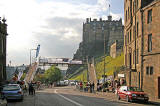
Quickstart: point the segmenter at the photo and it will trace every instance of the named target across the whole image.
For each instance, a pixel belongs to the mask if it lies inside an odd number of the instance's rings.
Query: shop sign
[[[118,74],[118,78],[124,78],[126,76],[123,74]]]

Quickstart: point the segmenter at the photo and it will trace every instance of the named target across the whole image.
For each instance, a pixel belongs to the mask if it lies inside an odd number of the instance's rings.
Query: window
[[[133,7],[132,7],[132,2],[130,6],[130,16],[132,16],[132,9]],[[131,2],[131,1],[130,1]]]
[[[149,67],[146,67],[146,75],[149,75]]]
[[[132,31],[130,29],[130,43],[132,40]]]
[[[133,38],[135,41],[136,33],[136,28],[134,24],[133,31],[133,37],[135,38]]]
[[[129,33],[129,31],[127,35],[128,37],[128,44],[130,42]]]
[[[136,56],[137,54],[136,61],[137,65],[139,62],[139,50],[137,48],[137,51]]]
[[[135,64],[135,49],[133,52],[133,64]]]
[[[129,10],[129,6],[128,8],[128,19],[129,17],[130,13]]]
[[[129,67],[131,70],[132,66],[132,53],[129,53]]]
[[[133,5],[133,13],[135,13],[136,6],[134,5],[136,5],[134,0]]]
[[[127,9],[126,11],[126,23],[127,21]]]
[[[153,75],[153,67],[150,67],[150,75]]]
[[[125,64],[127,67],[127,54],[125,54]]]
[[[152,34],[149,34],[148,37],[148,52],[151,52],[152,50]]]
[[[151,65],[151,67],[147,66],[149,67],[146,67],[146,75],[153,75],[154,71],[154,69]]]
[[[138,37],[139,29],[139,23],[137,21],[137,35]]]
[[[152,21],[152,10],[149,10],[148,13],[148,23],[151,23]]]
[[[125,35],[125,45],[127,45],[127,35]]]

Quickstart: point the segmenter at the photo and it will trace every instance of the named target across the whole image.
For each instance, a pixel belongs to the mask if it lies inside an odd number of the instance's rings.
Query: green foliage
[[[77,69],[73,71],[75,72],[73,73],[66,77],[70,78],[69,79],[80,74],[85,70],[86,70],[87,67],[86,66],[82,66]]]
[[[114,71],[115,71],[124,65],[124,54],[122,53],[121,55],[115,58],[109,57],[111,56],[106,56],[105,59],[105,74],[109,76],[109,75],[113,75]],[[96,66],[96,71],[97,77],[99,80],[102,76],[104,72],[104,58],[102,61],[97,63]]]
[[[87,81],[87,70],[83,70],[80,74],[77,75],[72,77],[71,79],[70,77],[70,80],[74,80],[83,81]]]
[[[38,81],[45,82],[45,78],[44,74],[39,74],[34,77],[34,81]]]
[[[60,69],[54,66],[51,67],[47,70],[45,71],[44,75],[46,82],[54,82],[58,81],[62,78]]]
[[[120,67],[124,66],[124,55],[122,52],[121,55],[115,58],[109,57],[111,56],[106,56],[105,59],[105,74],[108,76],[113,75],[114,72],[119,70],[120,68]],[[97,76],[97,79],[100,79],[104,73],[104,58],[102,57],[98,57],[100,58],[96,58],[95,61],[96,61],[95,64],[96,62],[95,68]],[[80,72],[76,70],[76,71],[78,74],[73,75],[70,79],[71,80],[87,81],[87,71],[86,69],[84,70],[79,73],[78,72]]]
[[[23,74],[20,80],[24,80],[25,76],[26,78],[26,73],[23,73]]]

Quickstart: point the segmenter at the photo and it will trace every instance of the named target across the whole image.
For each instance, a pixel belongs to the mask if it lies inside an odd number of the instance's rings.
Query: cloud
[[[59,39],[59,36],[53,35],[49,35],[43,36],[43,33],[40,34],[37,34],[36,37],[41,44],[44,44],[41,47],[41,52],[40,54],[43,58],[43,56],[50,57],[72,57],[73,53],[74,53],[73,50],[74,50],[79,46],[74,46],[77,45],[77,42],[72,42],[69,40],[65,40],[67,41]],[[50,52],[47,51],[49,50]]]
[[[72,57],[82,39],[82,25],[86,18],[91,17],[92,19],[102,17],[108,8],[108,2],[105,0],[93,0],[93,2],[89,0],[76,1],[70,0],[66,2],[66,0],[47,0],[43,1],[37,0],[0,0],[0,16],[4,15],[7,19],[9,37],[8,35],[7,60],[14,60],[14,64],[29,64],[29,49],[36,48],[37,44],[41,44],[41,48],[40,52],[41,56],[60,57]],[[114,14],[113,18],[117,18],[117,14]]]

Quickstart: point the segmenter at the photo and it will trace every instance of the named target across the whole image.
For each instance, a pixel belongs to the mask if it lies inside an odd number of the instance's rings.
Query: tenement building
[[[2,21],[0,18],[0,83],[4,82],[6,79],[6,44],[7,30],[7,24],[5,23],[6,21],[3,17]]]
[[[148,93],[150,97],[156,98],[160,98],[160,29],[160,0],[124,0],[124,4],[125,18],[124,23],[125,21],[124,30],[124,52],[125,56],[124,63],[126,67],[126,75],[127,85],[130,86],[136,86],[141,88],[146,92]]]
[[[104,54],[105,51],[105,54],[109,55],[110,51],[110,46],[117,41],[119,42],[119,48],[122,48],[123,46],[124,38],[123,34],[124,26],[122,24],[122,19],[116,20],[112,20],[112,16],[108,16],[108,20],[102,20],[102,18],[98,19],[100,20],[95,19],[87,18],[85,23],[83,23],[83,36],[82,41],[79,46],[79,48],[74,56],[74,59],[82,59],[86,56],[95,56]]]

